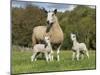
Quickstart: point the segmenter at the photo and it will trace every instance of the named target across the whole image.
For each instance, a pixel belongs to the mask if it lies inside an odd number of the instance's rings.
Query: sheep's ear
[[[48,12],[44,7],[43,10],[45,13],[49,13]]]
[[[55,15],[57,13],[57,9],[55,9],[54,11]]]

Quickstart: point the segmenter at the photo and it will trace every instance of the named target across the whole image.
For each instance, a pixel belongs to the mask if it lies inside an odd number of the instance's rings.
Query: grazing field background
[[[89,70],[96,69],[96,61],[95,57],[96,59],[95,55],[96,57],[95,53],[96,55],[95,51],[91,50],[89,50],[90,57],[89,60],[86,56],[85,59],[83,60],[75,61],[77,60],[72,61],[72,51],[70,50],[61,50],[60,57],[60,62],[56,61],[56,58],[54,58],[54,61],[50,62],[47,63],[45,60],[45,58],[41,58],[41,56],[40,54],[37,60],[38,61],[31,62],[31,58],[32,52],[31,50],[23,50],[21,51],[14,47],[12,50],[12,65],[11,63],[12,69],[12,74],[27,73],[33,73],[42,72],[46,72],[61,71],[67,71],[72,70],[70,71],[77,70]],[[53,54],[56,55],[56,54],[57,53]]]

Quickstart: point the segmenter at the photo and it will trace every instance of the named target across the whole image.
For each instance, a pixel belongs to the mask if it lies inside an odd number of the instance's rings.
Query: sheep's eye
[[[75,38],[75,36],[72,37]]]

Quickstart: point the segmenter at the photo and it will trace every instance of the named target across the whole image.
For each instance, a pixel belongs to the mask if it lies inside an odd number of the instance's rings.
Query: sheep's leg
[[[59,55],[61,46],[61,43],[57,50],[57,61],[61,60],[60,59]]]
[[[32,62],[35,58],[36,61],[35,56],[37,53],[33,53],[33,55],[31,56],[31,60]]]
[[[53,52],[54,54],[53,50],[51,50],[50,55],[50,60],[53,61]]]
[[[76,57],[78,61],[79,59],[79,50],[76,51],[77,53]]]
[[[76,59],[75,58],[75,54],[77,53],[73,52],[72,56],[72,60]]]

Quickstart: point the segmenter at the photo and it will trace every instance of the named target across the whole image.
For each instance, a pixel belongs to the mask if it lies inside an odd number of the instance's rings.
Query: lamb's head
[[[46,43],[50,43],[50,37],[49,36],[45,36],[44,40],[45,40]]]
[[[76,35],[72,33],[70,34],[71,38],[72,41],[76,40]]]

